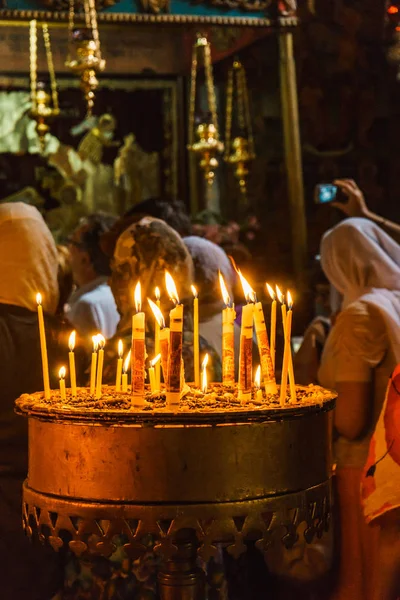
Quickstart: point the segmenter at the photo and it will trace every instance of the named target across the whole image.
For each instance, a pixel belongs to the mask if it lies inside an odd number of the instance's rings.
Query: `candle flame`
[[[287,294],[287,302],[289,310],[291,310],[293,306],[293,300],[290,291],[288,291]]]
[[[223,300],[226,306],[229,307],[230,303],[230,297],[223,277],[220,271],[219,274],[219,279],[221,292]]]
[[[165,274],[165,278],[166,286],[169,297],[174,303],[175,304],[179,304],[179,298],[175,284],[175,283],[172,277],[168,271],[166,271]]]
[[[76,330],[72,331],[69,337],[69,344],[68,342],[69,349],[72,353],[73,351],[75,346],[76,340]]]
[[[136,312],[140,312],[141,310],[141,286],[140,281],[138,281],[135,288],[134,295],[134,300],[135,304]]]
[[[105,345],[105,339],[102,334],[98,334],[97,337],[97,338],[99,349],[103,349]]]
[[[155,290],[155,297],[157,301],[160,300],[160,291],[159,287],[156,287]]]
[[[276,300],[276,295],[272,287],[267,283],[266,282],[266,286],[268,290],[270,296],[272,300]],[[278,287],[277,290],[279,289]]]
[[[118,342],[118,354],[119,358],[122,358],[123,352],[123,343],[121,339]]]
[[[191,285],[191,290],[193,294],[194,298],[197,298],[198,297],[198,293],[196,287],[193,285]]]
[[[255,292],[248,282],[242,274],[240,270],[238,270],[238,274],[240,278],[245,298],[248,303],[257,301],[256,300],[256,296]]]
[[[98,334],[97,334],[93,336],[92,335],[93,347],[93,352],[96,352],[98,349],[99,342],[98,338]]]
[[[131,350],[129,350],[129,351],[123,365],[123,371],[125,375],[128,372],[131,360]]]
[[[157,364],[161,357],[161,354],[159,354],[150,361],[150,366],[153,367]]]
[[[148,300],[149,304],[157,322],[161,329],[165,328],[165,321],[162,313],[160,309],[152,300],[148,298]]]
[[[38,305],[41,305],[42,303],[42,295],[39,293],[37,293],[36,297],[36,301]]]
[[[201,385],[201,389],[203,393],[207,393],[208,386],[207,377],[207,370],[206,368],[208,363],[209,357],[208,353],[206,353],[202,363],[202,370]]]
[[[254,381],[254,384],[257,389],[260,389],[261,385],[261,366],[259,365],[256,370]]]
[[[281,291],[277,285],[276,286],[276,291],[278,299],[281,304],[284,304],[285,302],[284,296],[283,295]]]
[[[62,366],[59,371],[59,377],[60,379],[64,379],[66,375],[66,368],[63,366]]]

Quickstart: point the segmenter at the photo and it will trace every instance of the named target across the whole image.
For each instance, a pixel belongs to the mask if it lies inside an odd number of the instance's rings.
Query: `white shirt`
[[[100,333],[107,339],[111,338],[115,333],[120,318],[111,289],[108,284],[106,276],[102,276],[80,287],[71,294],[66,309],[66,316],[69,321],[81,336],[92,335],[96,333]]]

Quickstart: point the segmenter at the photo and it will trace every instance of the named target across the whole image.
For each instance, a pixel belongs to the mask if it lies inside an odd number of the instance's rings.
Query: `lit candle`
[[[254,305],[255,297],[254,292],[240,272],[238,270],[247,304],[243,307],[242,312],[241,334],[240,341],[239,366],[238,389],[238,398],[243,402],[251,401],[252,377],[252,351],[253,329],[253,323]]]
[[[132,397],[132,402],[133,406],[138,407],[144,406],[145,376],[145,313],[141,311],[141,286],[139,281],[135,288],[134,297],[135,301],[136,313],[132,318],[132,350],[131,373]]]
[[[131,350],[129,350],[128,354],[125,360],[123,365],[122,382],[122,393],[127,393],[128,383],[128,375],[131,359]]]
[[[156,356],[160,353],[160,326],[156,318],[155,325],[155,346],[154,348]],[[157,391],[161,389],[160,383],[161,379],[160,374],[160,370],[161,366],[159,360],[155,366],[156,387]],[[156,287],[155,290],[156,304],[159,309],[161,305],[160,300],[160,291],[158,287]]]
[[[285,338],[284,353],[282,369],[281,387],[280,396],[280,402],[282,407],[285,404],[286,398],[287,380],[289,368],[289,364],[291,355],[291,338],[292,316],[292,301],[291,296],[289,291],[288,294],[288,309],[285,320]],[[294,400],[291,395],[291,401],[296,401],[295,388],[294,389]]]
[[[209,357],[208,353],[206,353],[201,366],[202,371],[201,376],[201,391],[205,394],[206,394],[208,390],[207,371],[207,366],[209,358]]]
[[[121,339],[118,342],[118,359],[117,363],[116,382],[115,386],[117,392],[121,391],[121,381],[123,361],[123,343]]]
[[[200,381],[200,369],[199,346],[199,306],[198,293],[196,288],[192,284],[191,289],[194,297],[193,306],[193,318],[194,322],[193,341],[194,365],[194,382],[196,387],[199,387]]]
[[[96,381],[96,398],[99,399],[102,394],[102,377],[103,373],[104,355],[105,338],[100,334],[97,335],[98,344],[99,348],[98,353],[97,376]]]
[[[74,350],[76,339],[76,332],[72,331],[69,338],[69,362],[70,374],[71,392],[73,397],[76,397],[77,393],[76,384],[76,376],[75,363]]]
[[[160,389],[157,386],[155,372],[155,366],[158,364],[161,357],[161,356],[160,352],[151,362],[150,360],[149,375],[151,390],[151,392],[154,393]]]
[[[159,307],[150,299],[148,299],[149,304],[154,315],[157,323],[160,329],[160,344],[161,362],[165,386],[167,387],[168,373],[168,364],[169,344],[170,332],[169,328],[165,328],[165,321],[162,313]],[[158,389],[162,389],[160,385]]]
[[[166,398],[167,402],[167,406],[173,409],[177,409],[179,402],[181,390],[182,343],[183,331],[183,305],[179,303],[179,298],[175,284],[170,274],[166,271],[165,275],[166,287],[170,298],[174,304],[174,308],[170,312],[170,335],[168,359],[168,378]]]
[[[254,382],[254,386],[256,390],[256,402],[262,403],[263,401],[263,396],[261,388],[261,368],[260,364],[257,368],[255,375]]]
[[[59,380],[60,392],[61,400],[66,400],[66,395],[65,380],[66,370],[64,366],[60,368],[59,373]]]
[[[90,394],[93,395],[95,394],[96,380],[97,355],[98,345],[98,335],[94,335],[96,336],[92,336],[93,345],[93,349],[91,361],[91,366],[90,387]]]
[[[270,334],[270,348],[271,358],[274,370],[275,372],[275,364],[276,342],[276,316],[277,308],[276,295],[274,291],[268,283],[265,284],[267,288],[270,296],[272,300],[271,309]]]
[[[264,314],[261,302],[256,302],[255,294],[254,290],[251,290],[251,294],[254,299],[254,320],[261,366],[261,370],[266,393],[267,394],[277,394],[277,389],[273,365],[269,346]]]
[[[290,348],[290,352],[288,360],[289,360],[288,367],[290,385],[291,393],[291,401],[295,401],[296,399],[295,383],[294,376],[293,359],[291,351],[291,345]],[[284,341],[286,338],[286,321],[287,313],[285,301],[284,297],[278,286],[276,286],[277,295],[279,300],[281,304],[282,320],[284,336]]]
[[[235,310],[226,287],[225,282],[221,273],[219,273],[220,286],[223,299],[226,307],[222,312],[222,381],[225,386],[233,386],[235,382],[235,373],[234,336],[234,322],[236,315]]]
[[[44,392],[45,399],[50,399],[50,387],[49,376],[48,363],[47,348],[45,331],[43,311],[42,302],[42,297],[40,293],[36,294],[36,299],[38,307],[38,315],[39,331],[41,351],[42,365]]]

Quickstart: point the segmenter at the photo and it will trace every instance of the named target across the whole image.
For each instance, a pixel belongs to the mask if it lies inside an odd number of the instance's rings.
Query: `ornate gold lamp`
[[[69,54],[65,64],[72,72],[80,77],[82,90],[87,104],[87,114],[91,114],[94,104],[95,92],[98,86],[97,74],[103,71],[106,63],[102,58],[101,53],[99,34],[97,22],[97,14],[95,4],[95,0],[83,0],[83,4],[85,16],[85,27],[78,29],[74,28],[75,0],[70,0],[69,23]]]
[[[33,19],[30,23],[30,76],[31,96],[32,106],[30,112],[30,117],[36,121],[36,130],[38,135],[41,151],[44,152],[45,146],[45,137],[49,130],[49,120],[60,114],[58,99],[58,94],[51,48],[49,31],[46,23],[42,24],[43,37],[50,80],[51,94],[46,91],[43,83],[37,81],[37,21]]]
[[[225,152],[224,160],[228,163],[234,166],[234,172],[235,176],[238,180],[241,192],[245,195],[247,191],[246,180],[249,173],[249,163],[254,160],[255,156],[254,143],[250,113],[248,92],[245,69],[239,60],[235,60],[229,72],[228,77],[226,108]],[[232,127],[234,104],[234,98],[236,98],[236,106],[237,134],[232,141]]]
[[[213,77],[210,44],[205,36],[199,35],[193,47],[190,93],[189,118],[189,138],[188,149],[199,156],[200,160],[199,164],[204,173],[204,177],[209,185],[212,185],[215,177],[215,170],[218,166],[217,154],[223,152],[224,146],[219,137],[215,91]],[[198,65],[198,59],[202,54],[205,72],[205,82],[209,115],[202,120],[196,127],[195,125],[196,101],[196,89]]]

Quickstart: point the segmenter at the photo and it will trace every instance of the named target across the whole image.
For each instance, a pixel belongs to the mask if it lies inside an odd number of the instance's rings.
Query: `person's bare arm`
[[[363,435],[370,421],[371,416],[372,396],[372,386],[370,382],[338,382],[335,387],[338,395],[334,417],[335,428],[341,436],[349,440],[354,440]]]
[[[347,203],[335,202],[331,205],[338,208],[348,216],[351,217],[364,217],[378,224],[400,244],[400,225],[384,218],[370,211],[367,206],[363,193],[354,181],[350,179],[340,179],[333,181],[344,193],[348,198]]]

